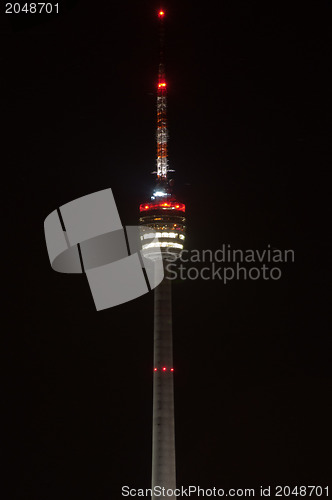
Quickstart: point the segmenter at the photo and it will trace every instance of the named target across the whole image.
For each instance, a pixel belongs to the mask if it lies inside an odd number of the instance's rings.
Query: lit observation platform
[[[140,223],[143,227],[141,232],[142,248],[146,257],[151,258],[155,258],[156,248],[160,249],[164,258],[172,254],[178,256],[184,248],[185,232],[185,204],[179,202],[172,200],[144,203],[140,205]],[[158,237],[158,243],[154,240]],[[159,250],[157,253],[160,256]]]

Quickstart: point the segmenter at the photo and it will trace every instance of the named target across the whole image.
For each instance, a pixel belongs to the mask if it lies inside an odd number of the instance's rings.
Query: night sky
[[[293,3],[229,1],[197,3],[166,1],[166,67],[168,86],[169,158],[178,200],[186,203],[188,226],[187,249],[217,249],[228,243],[234,248],[262,250],[268,246],[295,251],[295,263],[284,264],[280,281],[176,281],[173,290],[177,484],[244,488],[273,485],[329,485],[331,461],[331,330],[328,326],[328,282],[330,222],[327,217],[328,127],[330,44],[327,2]],[[85,276],[57,274],[50,268],[42,224],[49,213],[66,202],[101,189],[112,188],[123,225],[135,225],[139,217],[138,205],[150,199],[155,165],[156,86],[158,63],[158,3],[145,1],[120,3],[59,0],[59,16],[7,15],[1,13],[1,149],[4,239],[2,336],[5,340],[4,409],[9,421],[4,430],[10,493],[4,499],[121,499],[121,485],[143,488],[150,487],[152,422],[153,293],[97,314]]]

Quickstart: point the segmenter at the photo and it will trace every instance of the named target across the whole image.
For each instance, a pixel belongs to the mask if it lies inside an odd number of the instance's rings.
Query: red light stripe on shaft
[[[160,371],[166,372],[168,369],[166,367],[162,367],[162,369]],[[170,368],[169,370],[170,372],[174,372],[174,368]],[[154,369],[154,372],[157,372],[158,370],[158,369],[156,366]]]

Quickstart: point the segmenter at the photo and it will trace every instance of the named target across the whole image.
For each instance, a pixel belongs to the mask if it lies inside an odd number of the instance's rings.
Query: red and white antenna
[[[167,84],[165,76],[164,55],[164,25],[165,11],[161,8],[158,13],[160,28],[160,56],[157,91],[157,131],[156,135],[157,143],[157,175],[158,181],[167,181],[168,163],[168,159],[167,142],[168,138],[167,121],[166,108],[167,110]]]

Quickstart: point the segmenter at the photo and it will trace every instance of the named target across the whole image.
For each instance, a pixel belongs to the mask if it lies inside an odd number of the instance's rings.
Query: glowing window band
[[[178,243],[168,242],[155,242],[157,243],[152,243],[146,244],[141,247],[144,249],[161,247],[176,248],[183,249],[183,245]]]
[[[179,235],[178,233],[170,232],[157,232],[155,233],[145,233],[142,237],[141,235],[141,239],[149,239],[157,237],[158,238],[177,238],[178,236],[182,239],[185,239],[183,235]]]
[[[157,237],[160,238],[176,238],[178,237],[183,240],[185,239],[185,236],[184,235],[172,232],[158,232],[154,233],[147,233],[142,236],[141,239],[148,239]]]

